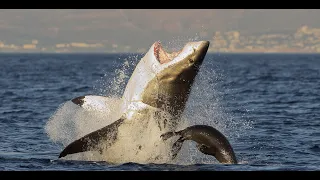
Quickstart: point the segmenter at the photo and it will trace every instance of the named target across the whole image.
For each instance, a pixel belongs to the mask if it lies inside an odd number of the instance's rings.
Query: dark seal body
[[[213,156],[221,163],[236,164],[237,160],[233,149],[231,145],[225,136],[220,132],[216,129],[210,126],[202,125],[196,125],[185,128],[187,129],[176,132],[168,132],[160,136],[165,140],[173,136],[181,136],[173,145],[172,150],[173,158],[175,158],[177,154],[180,150],[184,141],[189,140],[195,141],[197,143],[197,147],[202,153]]]

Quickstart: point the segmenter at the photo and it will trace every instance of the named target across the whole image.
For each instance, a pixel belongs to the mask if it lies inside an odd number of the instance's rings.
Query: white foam
[[[104,126],[108,125],[118,119],[119,115],[116,110],[106,111],[111,113],[106,113],[99,111],[88,111],[74,104],[70,101],[65,102],[67,103],[62,104],[49,120],[46,125],[45,129],[48,135],[53,142],[61,144],[65,146],[77,139],[89,133],[99,129]],[[111,100],[109,104],[112,104]]]

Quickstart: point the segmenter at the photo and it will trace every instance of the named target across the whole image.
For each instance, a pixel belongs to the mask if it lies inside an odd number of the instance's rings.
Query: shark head
[[[137,65],[128,83],[123,98],[127,100],[125,101],[132,102],[138,101],[153,107],[162,109],[175,117],[180,116],[184,109],[190,93],[193,83],[207,52],[209,45],[209,41],[201,41],[197,42],[189,42],[179,51],[169,53],[165,50],[163,48],[160,42],[155,42]]]

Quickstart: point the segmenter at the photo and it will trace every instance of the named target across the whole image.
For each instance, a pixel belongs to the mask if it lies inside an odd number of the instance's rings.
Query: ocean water
[[[58,155],[64,147],[60,144],[52,141],[45,129],[46,123],[60,105],[71,99],[83,95],[90,94],[120,96],[132,71],[142,54],[0,54],[0,170],[64,170],[68,171],[77,170],[135,170],[157,170],[161,171],[174,170],[194,171],[198,170],[221,171],[292,170],[320,170],[320,55],[312,54],[207,54],[194,85],[184,116],[193,124],[208,124],[214,126],[227,136],[233,147],[240,164],[234,165],[225,165],[217,163],[213,157],[209,157],[194,150],[194,143],[184,143],[184,153],[178,158],[187,163],[181,164],[142,164],[130,162],[119,164],[113,164],[101,161],[59,160]]]

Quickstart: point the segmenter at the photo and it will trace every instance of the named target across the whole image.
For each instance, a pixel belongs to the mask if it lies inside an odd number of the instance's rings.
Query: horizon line
[[[109,55],[118,54],[139,54],[143,55],[148,52],[51,52],[33,51],[26,52],[22,51],[13,52],[7,51],[9,52],[0,52],[0,54],[111,54]],[[297,51],[289,52],[285,51],[281,52],[280,51],[274,52],[262,52],[264,51],[258,52],[257,51],[251,52],[209,52],[208,50],[207,54],[320,54],[320,52],[305,52]]]

